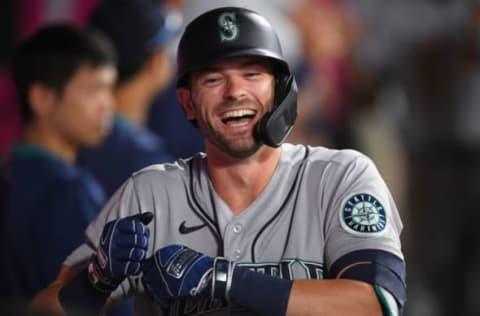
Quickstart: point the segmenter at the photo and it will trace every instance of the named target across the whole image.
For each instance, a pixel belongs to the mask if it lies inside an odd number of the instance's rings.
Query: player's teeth
[[[240,117],[248,115],[254,115],[255,113],[254,111],[250,110],[235,110],[237,111],[233,111],[227,112],[222,115],[222,119],[226,119],[231,118]]]

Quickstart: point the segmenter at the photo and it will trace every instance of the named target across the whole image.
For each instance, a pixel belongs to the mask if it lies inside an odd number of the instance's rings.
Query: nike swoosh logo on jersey
[[[194,232],[203,228],[207,225],[205,224],[198,225],[192,226],[187,226],[185,225],[186,221],[184,221],[180,224],[179,228],[179,232],[182,234],[188,234]]]

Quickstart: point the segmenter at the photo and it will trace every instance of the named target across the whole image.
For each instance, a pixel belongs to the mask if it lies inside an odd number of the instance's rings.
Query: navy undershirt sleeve
[[[348,253],[337,260],[331,267],[327,273],[327,278],[333,279],[335,278],[352,279],[366,282],[370,284],[380,286],[390,292],[395,299],[400,309],[402,309],[406,301],[406,270],[404,261],[397,256],[389,252],[376,249],[365,249]]]

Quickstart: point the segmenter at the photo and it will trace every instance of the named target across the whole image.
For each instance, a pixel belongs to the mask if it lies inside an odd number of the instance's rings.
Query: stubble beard
[[[230,140],[225,137],[222,133],[217,130],[211,130],[208,137],[209,141],[217,147],[226,154],[234,158],[243,159],[251,156],[259,150],[262,145],[253,135],[251,135],[251,140],[247,139],[243,140]],[[254,130],[254,127],[252,134]]]

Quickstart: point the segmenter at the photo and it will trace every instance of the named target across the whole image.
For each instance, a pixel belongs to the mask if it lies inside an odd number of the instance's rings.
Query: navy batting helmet
[[[297,116],[297,89],[295,81],[288,64],[283,55],[278,37],[270,23],[262,16],[256,12],[245,8],[235,7],[223,7],[206,12],[195,19],[189,24],[181,38],[177,52],[177,87],[188,86],[191,72],[214,61],[226,58],[244,56],[253,56],[267,58],[273,62],[276,80],[274,108],[271,112],[266,113],[256,128],[256,138],[269,146],[276,147],[281,145],[290,132]]]

